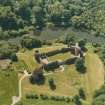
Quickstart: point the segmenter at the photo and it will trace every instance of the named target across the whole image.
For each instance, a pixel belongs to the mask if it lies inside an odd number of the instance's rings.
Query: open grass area
[[[79,77],[78,73],[75,69],[73,65],[70,66],[64,68],[67,69],[63,72],[60,72],[54,73],[50,75],[46,76],[46,81],[44,85],[34,85],[30,84],[29,80],[27,79],[24,80],[22,84],[23,92],[24,96],[25,95],[28,93],[33,92],[31,93],[44,94],[53,95],[64,96],[62,95],[67,96],[65,95],[70,96],[77,94],[78,90],[77,92],[78,85],[80,85]],[[52,91],[49,86],[48,82],[49,78],[53,78],[55,81],[56,86],[56,90]]]
[[[35,85],[31,85],[27,79],[24,80],[23,85],[23,91],[24,95],[31,90],[31,91],[36,92],[40,94],[42,93],[46,94],[55,95],[73,95],[77,93],[76,88],[75,89],[72,85],[71,87],[70,84],[76,84],[74,83],[70,83],[77,80],[76,79],[79,80],[78,77],[79,76],[77,71],[76,71],[74,66],[72,65],[70,66],[65,66],[65,72],[63,72],[53,73],[53,74],[46,77],[46,83],[43,85],[39,86]],[[66,53],[62,54],[58,54],[49,58],[50,61],[59,60],[63,60],[67,59],[71,57],[71,54],[69,53]],[[54,91],[53,91],[49,88],[48,81],[49,78],[54,78],[56,81],[56,85],[58,86],[56,90]],[[53,50],[61,47],[62,46],[58,47],[60,46],[56,47],[50,47],[38,49],[42,52],[44,52]],[[64,87],[65,86],[67,87],[66,91]],[[72,80],[69,78],[72,77]],[[73,76],[74,78],[75,80],[73,80]],[[72,73],[75,72],[77,73]]]
[[[58,71],[60,72],[53,73],[45,77],[46,79],[45,83],[42,85],[34,85],[30,84],[29,79],[29,78],[24,79],[24,81],[22,81],[22,89],[23,97],[22,102],[26,105],[33,105],[34,103],[34,99],[33,101],[27,100],[25,99],[26,95],[26,94],[30,93],[41,94],[51,95],[60,96],[73,96],[77,94],[80,87],[81,87],[84,89],[87,100],[90,102],[92,98],[93,92],[98,88],[104,83],[104,68],[102,63],[99,57],[92,51],[94,51],[93,46],[92,48],[90,44],[88,44],[87,47],[89,49],[87,53],[86,54],[85,63],[87,68],[87,72],[85,74],[81,74],[76,70],[74,65],[66,65],[64,66],[65,70],[62,72]],[[28,67],[28,69],[31,69],[37,67],[37,63],[35,61],[33,57],[34,51],[37,49],[35,49],[30,51],[26,51],[23,53],[18,53],[19,60],[23,60],[24,62]],[[69,53],[65,53],[63,54],[58,54],[54,56],[49,57],[50,62],[51,61],[58,60],[64,60],[70,58],[72,55]],[[56,104],[59,105],[59,102],[56,103],[51,101],[45,101],[41,100],[40,102],[36,100],[35,101],[36,105],[56,105]],[[54,46],[50,47],[46,47],[40,48],[38,50],[41,52],[45,52],[60,48],[61,46]],[[57,89],[53,90],[50,89],[48,81],[51,78],[53,78],[55,82],[56,86],[56,88]],[[61,104],[60,102],[60,105],[67,105],[65,104]],[[90,105],[86,103],[85,103],[84,105]],[[70,105],[72,105],[71,103]]]
[[[18,93],[18,77],[16,72],[14,71],[0,71],[0,105],[10,105],[12,101],[12,96],[19,94]]]
[[[103,76],[104,69],[102,63],[97,55],[92,53],[87,53],[86,57],[86,61],[87,73],[85,74],[81,74],[77,71],[76,70],[74,65],[71,65],[65,66],[65,71],[63,72],[57,72],[50,75],[46,76],[46,81],[44,85],[39,85],[41,86],[35,85],[31,85],[28,80],[29,79],[25,79],[23,83],[23,91],[24,95],[29,92],[32,92],[40,94],[42,93],[45,94],[54,95],[58,95],[62,96],[63,95],[72,96],[78,93],[78,89],[81,87],[83,87],[85,91],[86,89],[86,94],[87,98],[91,98],[95,89],[99,88],[103,83],[104,81],[104,74]],[[48,82],[49,78],[53,78],[55,80],[56,86],[56,90],[52,91],[49,86]],[[49,59],[53,59],[52,60],[56,58],[55,56],[54,56]],[[59,58],[61,55],[60,53]],[[59,56],[57,55],[56,55],[57,57]],[[64,57],[63,60],[65,57],[64,55]],[[98,78],[97,76],[98,74]]]
[[[97,55],[93,53],[87,53],[86,57],[86,61],[87,73],[85,75],[85,86],[88,98],[91,98],[95,90],[99,88],[103,83],[104,85],[104,68],[103,64],[98,56],[99,55]]]

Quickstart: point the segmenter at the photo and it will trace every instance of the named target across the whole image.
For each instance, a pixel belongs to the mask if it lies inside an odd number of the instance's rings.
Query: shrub
[[[70,102],[72,100],[68,97],[66,97],[65,100],[66,102]]]
[[[65,101],[65,97],[63,96],[61,96],[59,97],[60,101]]]
[[[55,100],[55,96],[51,96],[50,98],[51,100]]]
[[[44,45],[52,45],[52,42],[51,41],[47,41],[45,40],[41,43]]]
[[[98,47],[101,46],[97,43],[92,43],[93,47]]]
[[[26,99],[30,99],[30,95],[28,94],[26,94]]]
[[[40,97],[36,94],[26,94],[26,99],[38,99]]]
[[[50,98],[46,95],[42,94],[40,94],[40,98],[44,100],[46,100]]]
[[[36,99],[38,99],[39,98],[37,94],[35,94],[34,97]]]
[[[94,50],[94,53],[98,53],[100,50],[101,49],[97,48]]]

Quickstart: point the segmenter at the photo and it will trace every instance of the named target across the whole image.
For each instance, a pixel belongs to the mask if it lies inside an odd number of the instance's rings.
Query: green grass
[[[14,67],[16,71],[25,71],[23,70],[28,68],[28,67],[23,60],[19,60],[18,62],[13,62]]]
[[[95,90],[96,89],[98,88],[103,84],[104,80],[104,69],[101,61],[97,55],[93,53],[87,53],[86,56],[86,64],[87,70],[86,74],[81,74],[77,71],[76,70],[74,65],[69,65],[67,66],[66,64],[65,69],[65,71],[63,72],[57,72],[50,75],[46,76],[46,81],[44,85],[39,85],[41,86],[36,85],[32,85],[30,84],[28,79],[25,79],[22,85],[24,86],[22,86],[23,88],[23,92],[24,96],[26,96],[24,95],[31,92],[34,93],[32,92],[39,94],[43,93],[44,94],[53,95],[57,95],[64,96],[62,95],[72,96],[76,94],[78,94],[78,89],[82,86],[85,91],[87,99],[91,99],[93,94]],[[56,86],[56,90],[52,91],[49,87],[48,82],[49,78],[53,78],[55,81]],[[53,60],[59,58],[65,59],[66,57],[60,54],[58,54],[50,58],[51,61],[51,59]],[[69,53],[67,57],[68,59],[69,55]],[[98,75],[98,79],[97,77]]]
[[[39,94],[44,93],[44,94],[55,95],[61,95],[59,96],[66,95],[74,95],[78,93],[77,91],[77,87],[79,87],[80,83],[80,77],[79,79],[80,75],[79,74],[75,69],[74,65],[67,65],[69,66],[65,66],[65,71],[63,72],[53,73],[52,75],[48,76],[46,76],[46,83],[43,85],[39,86],[35,85],[31,85],[27,79],[24,80],[23,85],[23,93],[24,95],[28,93],[29,92],[35,92]],[[60,60],[64,60],[70,58],[72,55],[70,53],[66,53],[62,54],[63,53],[59,54],[58,54],[54,56],[49,57],[49,61]],[[55,91],[53,91],[49,88],[48,81],[49,78],[53,78],[52,77],[54,78],[56,82],[57,88]],[[44,47],[39,49],[39,51],[43,52],[50,51],[61,47],[63,46],[57,46],[59,47],[52,46],[54,47]],[[28,53],[28,51],[23,55],[27,55],[26,54],[29,55],[30,57],[31,58],[32,56],[33,55],[32,52],[33,52],[32,50],[30,55],[30,51],[29,54]],[[31,59],[27,62],[33,62],[31,61],[30,60],[33,60]],[[27,61],[27,60],[24,60],[26,63]],[[24,58],[22,59],[27,59],[28,58]],[[21,58],[19,57],[21,60],[22,58],[21,56]],[[66,89],[64,88],[66,85]],[[33,61],[35,63],[35,64],[37,63]],[[37,65],[36,66],[37,68]]]
[[[29,99],[23,99],[22,101],[23,105],[76,105],[74,103],[70,102],[69,103],[61,101],[56,101],[48,100],[36,99],[38,100],[31,99],[27,100]]]
[[[74,95],[78,93],[78,90],[77,90],[80,85],[80,80],[78,72],[76,71],[73,65],[69,66],[68,66],[64,69],[67,69],[63,72],[60,72],[54,73],[48,76],[46,76],[46,81],[44,85],[34,85],[30,84],[29,80],[28,78],[23,80],[22,85],[23,95],[25,96],[26,94],[32,92],[30,93],[34,93],[41,94],[41,93],[51,95],[56,95],[61,96],[65,95],[70,96]],[[48,82],[49,78],[54,78],[56,85],[56,90],[52,91],[49,86]]]
[[[12,101],[12,97],[13,95],[17,95],[18,93],[18,80],[17,73],[14,71],[10,71],[6,70],[8,71],[0,71],[0,105],[10,105]]]
[[[97,55],[93,53],[87,53],[86,57],[86,61],[87,73],[84,75],[86,79],[85,82],[85,86],[88,98],[91,98],[93,94],[96,89],[100,88],[100,85],[101,87],[104,83],[104,67],[102,62],[98,56],[99,55]]]
[[[98,56],[99,55],[94,54],[94,48],[90,45],[92,44],[87,44],[88,51],[86,54],[86,60],[85,58],[87,70],[86,74],[81,74],[76,70],[74,65],[65,65],[65,71],[63,72],[57,72],[50,75],[46,76],[46,79],[45,84],[41,85],[34,85],[30,84],[29,79],[27,78],[22,82],[22,86],[23,96],[22,102],[26,104],[24,105],[33,105],[34,103],[34,101],[29,102],[31,101],[25,99],[26,94],[30,93],[43,94],[51,95],[64,96],[73,96],[78,93],[79,88],[81,87],[84,89],[86,96],[87,100],[90,102],[91,102],[94,91],[102,85],[104,81],[104,68],[101,61]],[[34,66],[33,64],[32,67],[37,67],[36,61],[32,60],[33,54],[35,49],[30,51],[25,51],[22,55],[19,53],[18,52],[19,59],[21,59],[25,61],[23,62],[27,64],[28,67],[31,62],[33,62]],[[73,56],[69,53],[65,53],[63,54],[58,54],[54,56],[49,57],[50,62],[51,61],[58,60],[64,60],[69,58]],[[56,90],[52,91],[49,86],[48,82],[49,78],[53,78],[55,81],[56,86]],[[57,48],[59,48],[63,46],[59,46],[57,47],[53,46],[51,47],[47,47],[39,48],[38,50],[42,52],[45,52],[53,50]],[[41,102],[44,103],[41,105],[47,105],[42,99],[42,101],[38,102],[35,99],[36,104],[34,105],[40,105]],[[54,105],[56,105],[56,104],[56,103],[52,102],[48,102],[48,105]],[[86,102],[85,101],[83,105],[90,105],[90,103]],[[23,55],[26,56],[26,55],[30,57],[29,58],[25,57],[22,57]],[[62,105],[67,105],[65,104],[60,104]],[[58,104],[59,105],[58,101],[57,103]]]

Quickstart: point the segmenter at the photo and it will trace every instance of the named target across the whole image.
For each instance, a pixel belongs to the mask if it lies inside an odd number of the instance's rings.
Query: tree
[[[15,29],[16,31],[17,27],[17,22],[15,14],[14,14],[9,6],[3,7],[1,5],[0,10],[0,26],[1,26],[3,30],[8,30]]]
[[[42,66],[33,71],[32,76],[30,78],[30,82],[33,84],[41,85],[45,83],[45,78],[43,74],[43,67]]]
[[[52,90],[55,90],[56,88],[56,86],[54,81],[51,77],[51,79],[49,79],[49,85]]]
[[[0,0],[0,4],[6,6],[13,6],[14,2],[15,4],[14,0]]]
[[[72,20],[72,25],[76,28],[81,28],[81,17],[79,16],[74,16],[73,18],[72,16],[71,22]]]
[[[84,63],[85,63],[83,58],[78,58],[75,63],[75,64],[77,71],[79,71],[81,73],[85,73],[86,72],[86,68]]]
[[[25,36],[26,37],[22,37],[21,44],[22,47],[25,47],[29,49],[41,47],[42,44],[41,41],[33,37]]]
[[[16,53],[12,53],[11,56],[11,60],[13,61],[17,61],[18,59]]]
[[[79,41],[79,45],[82,50],[84,51],[88,50],[85,48],[86,42],[85,38],[83,41],[83,39]]]
[[[73,45],[76,41],[76,39],[74,35],[69,35],[67,34],[64,40],[64,43],[67,44],[72,43]]]
[[[93,101],[92,105],[105,105],[105,85],[103,85],[100,89],[96,90],[93,97]]]
[[[84,101],[86,98],[85,93],[83,89],[84,88],[80,88],[79,90],[79,94],[80,98],[82,98]]]
[[[33,9],[32,23],[36,28],[36,29],[41,30],[42,30],[43,27],[45,23],[44,22],[44,16],[43,9],[42,8],[38,6],[34,6]]]
[[[17,45],[6,42],[2,42],[4,43],[0,43],[0,59],[7,59],[16,60],[16,56],[15,55],[19,48]]]
[[[49,15],[50,19],[49,20],[55,24],[57,26],[61,26],[62,19],[61,19],[64,8],[62,4],[60,3],[62,2],[57,1],[56,2],[50,5],[48,5],[48,12],[50,13],[50,17]]]
[[[76,105],[82,105],[81,100],[80,102],[80,97],[77,95],[75,95],[73,99]]]
[[[20,16],[21,16],[21,17],[25,23],[26,24],[30,24],[31,18],[31,9],[25,1],[23,3],[23,0],[20,6],[16,11],[16,14]]]

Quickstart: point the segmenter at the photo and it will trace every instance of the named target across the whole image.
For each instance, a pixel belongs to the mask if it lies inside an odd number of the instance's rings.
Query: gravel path
[[[20,79],[18,84],[19,86],[19,96],[13,96],[12,99],[12,104],[10,105],[14,105],[20,101],[22,96],[22,80],[27,77],[31,76],[31,74],[28,74],[28,73],[25,69],[24,74]]]

